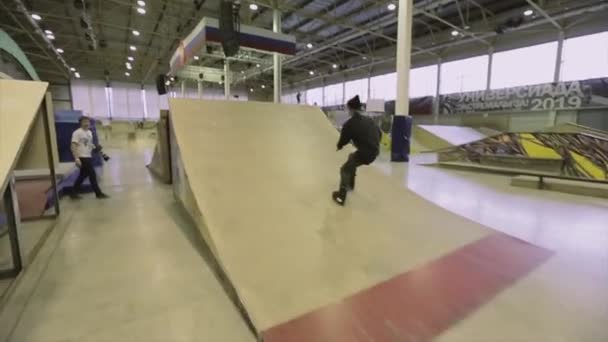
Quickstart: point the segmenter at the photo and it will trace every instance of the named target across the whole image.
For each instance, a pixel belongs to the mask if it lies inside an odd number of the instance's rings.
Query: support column
[[[273,79],[274,99],[274,103],[281,103],[282,87],[282,63],[280,54],[275,52],[273,55]],[[275,9],[273,11],[273,32],[277,33],[281,33],[281,14],[279,10]]]
[[[490,46],[488,51],[489,59],[488,63],[487,80],[486,90],[490,90],[491,88],[492,73],[493,67],[493,66],[494,47],[492,46]]]
[[[367,99],[369,99],[365,102],[367,103],[371,97],[371,70],[368,74],[367,81]]]
[[[397,74],[397,96],[391,138],[391,161],[398,162],[409,162],[410,142],[411,130],[412,122],[409,116],[409,76],[411,64],[412,27],[413,15],[413,0],[399,0],[398,15],[397,56],[396,64]]]
[[[181,81],[181,97],[183,98],[185,97],[186,81],[185,79]]]
[[[434,124],[438,124],[439,120],[440,108],[441,99],[440,95],[441,89],[441,79],[442,65],[442,61],[441,57],[438,61],[438,64],[436,80],[436,89],[434,101],[433,106],[433,120]]]
[[[346,92],[345,85],[346,81],[344,76],[342,83],[342,102],[341,104],[345,105],[347,100],[346,97]]]
[[[558,38],[558,47],[556,61],[555,63],[554,82],[559,82],[561,77],[561,72],[563,56],[563,48],[565,36],[565,32],[562,30],[563,31],[559,31]]]
[[[197,86],[198,94],[198,98],[201,99],[203,98],[203,81],[201,80],[199,80]]]
[[[224,64],[224,86],[225,98],[226,100],[230,99],[230,90],[231,92],[230,85],[231,82],[229,61],[225,59]]]
[[[323,78],[321,87],[322,93],[321,104],[320,102],[319,107],[323,107],[325,103],[325,78],[324,80]]]

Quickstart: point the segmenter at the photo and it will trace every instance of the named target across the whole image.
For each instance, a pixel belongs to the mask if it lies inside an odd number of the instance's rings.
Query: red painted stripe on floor
[[[500,233],[495,233],[463,247],[439,259],[335,303],[270,329],[261,334],[265,342],[346,342],[369,341],[379,342],[390,341],[429,341],[483,305],[548,259],[552,252]]]

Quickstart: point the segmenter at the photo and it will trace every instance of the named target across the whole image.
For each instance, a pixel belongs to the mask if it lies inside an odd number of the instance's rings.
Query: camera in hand
[[[93,151],[93,152],[98,153],[99,153],[103,160],[106,162],[110,160],[110,157],[106,154],[103,151],[103,147],[99,145],[98,146],[97,145]]]

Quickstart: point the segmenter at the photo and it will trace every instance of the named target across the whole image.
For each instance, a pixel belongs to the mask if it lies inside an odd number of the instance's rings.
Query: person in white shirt
[[[85,116],[79,117],[80,128],[73,132],[71,142],[71,150],[75,160],[76,166],[80,169],[78,177],[73,186],[71,196],[73,198],[79,198],[80,187],[85,179],[89,178],[90,183],[98,199],[108,198],[108,196],[102,192],[98,184],[96,172],[92,163],[92,154],[95,148],[93,141],[93,135],[90,129],[90,119]]]

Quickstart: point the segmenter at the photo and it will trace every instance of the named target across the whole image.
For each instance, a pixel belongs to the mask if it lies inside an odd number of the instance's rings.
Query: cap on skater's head
[[[358,95],[357,95],[351,99],[347,102],[347,105],[348,109],[356,110],[360,110],[362,109],[362,105],[361,103]]]

